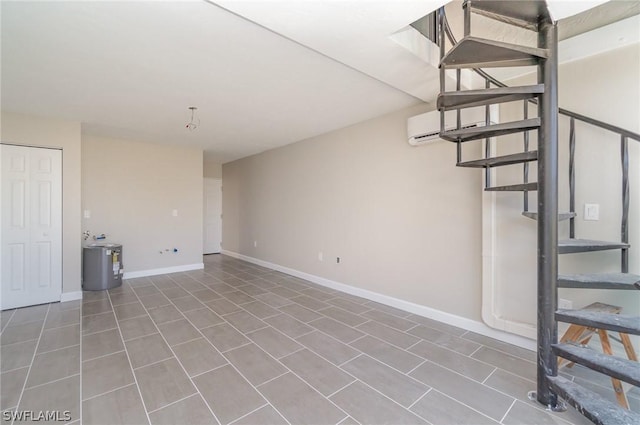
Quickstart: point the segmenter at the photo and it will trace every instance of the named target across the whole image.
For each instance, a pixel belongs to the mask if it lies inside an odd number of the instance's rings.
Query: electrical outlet
[[[584,220],[589,221],[598,221],[599,219],[599,204],[586,204],[585,202],[584,207]]]
[[[257,247],[258,246],[258,242],[256,241],[254,241],[254,247]]]
[[[341,260],[340,257],[336,257],[336,263],[339,264]]]
[[[173,209],[172,211],[172,215],[173,217],[177,217],[178,215],[178,211],[177,209]]]
[[[323,253],[321,250],[318,254],[318,260],[322,262],[323,260]]]
[[[91,211],[89,210],[84,210],[84,211],[83,215],[85,219],[87,219],[91,218]]]
[[[560,298],[558,301],[558,308],[561,309],[571,309],[573,308],[572,301],[570,300]]]

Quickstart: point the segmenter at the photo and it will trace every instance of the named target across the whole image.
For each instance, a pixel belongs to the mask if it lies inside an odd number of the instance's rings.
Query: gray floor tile
[[[82,402],[82,423],[85,425],[117,425],[148,424],[148,420],[136,385],[131,385]]]
[[[502,422],[505,425],[567,425],[567,422],[544,411],[537,409],[519,401],[517,401]]]
[[[311,297],[322,302],[326,302],[326,301],[335,297],[334,292],[336,292],[329,289],[328,290],[324,288],[320,289],[314,287],[312,288],[307,288],[299,292],[302,294]]]
[[[509,397],[491,389],[470,379],[443,368],[431,362],[426,362],[410,373],[410,375],[441,392],[486,415],[498,421],[500,421],[513,402],[513,398]]]
[[[109,298],[107,294],[123,287],[118,287],[112,289],[108,291],[91,291],[83,290],[82,302],[85,303],[93,301],[101,300]],[[125,292],[124,290],[120,292]]]
[[[201,329],[219,324],[224,323],[224,319],[217,315],[207,308],[188,311],[183,313],[186,317],[196,328]]]
[[[173,357],[173,354],[159,333],[154,334],[131,340],[126,341],[125,343],[132,367],[135,369],[153,363]]]
[[[162,294],[160,293],[149,295],[149,296],[140,297],[140,301],[147,310],[163,306],[170,305],[171,301]]]
[[[516,375],[510,373],[498,368],[484,383],[486,385],[524,401],[528,400],[527,396],[528,392],[536,389],[535,381],[530,381]]]
[[[264,398],[231,366],[225,366],[198,376],[193,379],[195,384],[207,403],[215,413],[221,424],[225,425],[253,411],[266,404]],[[224,391],[219,390],[224,387]]]
[[[289,337],[276,330],[271,327],[267,327],[247,334],[250,339],[273,357],[279,358],[289,354],[302,348],[302,346]]]
[[[110,294],[109,297],[113,306],[115,306],[127,304],[134,303],[138,301],[138,297],[135,293],[131,292],[121,292],[123,293]],[[156,289],[151,287],[146,287],[141,289],[151,288]]]
[[[309,322],[323,317],[322,315],[311,310],[298,304],[295,303],[279,308],[279,311],[286,313],[300,321],[307,323]]]
[[[237,286],[236,289],[250,296],[253,296],[263,294],[268,292],[267,290],[257,287],[251,284],[246,284],[241,286]]]
[[[416,403],[412,406],[410,410],[419,415],[434,425],[498,425],[498,422],[434,390],[432,390]]]
[[[424,361],[424,359],[408,352],[400,349],[376,338],[367,335],[349,345],[388,365],[404,373],[408,372],[416,367]]]
[[[20,308],[16,309],[12,317],[10,326],[34,322],[43,322],[46,316],[49,309],[49,305],[47,304],[35,306]]]
[[[126,341],[130,339],[137,338],[143,336],[152,334],[157,332],[156,327],[153,322],[148,315],[140,317],[119,322],[119,324],[123,339]]]
[[[38,339],[42,330],[44,320],[39,322],[35,322],[16,325],[9,324],[5,329],[0,336],[0,345],[7,345],[30,340]]]
[[[357,421],[363,424],[384,424],[405,425],[427,424],[424,420],[362,383],[358,381],[330,397],[333,402]]]
[[[364,333],[351,327],[330,318],[322,318],[308,323],[315,328],[345,343],[351,342],[358,338],[364,336]]]
[[[355,314],[359,314],[363,313],[372,309],[372,307],[365,304],[360,304],[353,302],[341,297],[341,294],[339,297],[333,298],[325,302],[332,305]]]
[[[280,413],[292,424],[336,424],[348,415],[339,409],[311,387],[292,374],[289,373],[266,383],[259,387],[259,390]]]
[[[137,300],[135,303],[129,304],[118,305],[113,307],[113,310],[116,315],[116,319],[121,320],[125,320],[135,318],[133,317],[146,316],[147,313],[143,306]]]
[[[301,293],[291,289],[282,286],[278,286],[276,287],[270,288],[269,291],[281,297],[290,299],[301,295]]]
[[[268,326],[266,323],[249,313],[245,311],[241,311],[233,313],[224,316],[224,319],[232,325],[238,330],[243,333],[251,332]]]
[[[406,331],[412,327],[416,326],[416,323],[399,317],[376,310],[370,310],[370,311],[363,313],[362,316],[371,319],[388,326],[397,329],[401,331]]]
[[[0,371],[4,372],[24,367],[29,366],[36,348],[38,340],[31,340],[29,341],[7,345],[3,345],[0,350]]]
[[[282,307],[286,305],[291,304],[293,300],[282,297],[273,293],[269,293],[265,294],[262,294],[255,297],[255,298],[272,307],[277,308]]]
[[[529,380],[536,380],[536,364],[508,354],[486,347],[482,347],[471,356],[472,357],[484,362],[488,363]]]
[[[204,308],[205,306],[198,299],[191,295],[184,297],[176,298],[172,300],[173,303],[176,308],[183,313],[189,311]]]
[[[108,298],[104,298],[96,301],[87,302],[83,302],[82,309],[82,316],[104,313],[110,311],[112,311],[112,307],[110,302]]]
[[[255,344],[249,344],[226,352],[225,356],[250,383],[256,386],[287,372],[286,368],[282,366],[279,362],[271,357],[267,354]]]
[[[82,397],[85,399],[134,383],[134,379],[127,356],[125,352],[121,352],[82,363]]]
[[[102,314],[87,316],[82,316],[82,331],[83,335],[99,332],[111,329],[116,329],[117,327],[115,316],[112,312],[102,313]]]
[[[221,295],[217,292],[211,289],[204,289],[198,291],[192,292],[192,295],[197,298],[197,299],[203,303],[204,303],[218,299],[223,299],[222,295]]]
[[[73,310],[81,310],[82,306],[82,300],[71,300],[73,301],[55,302],[50,304],[49,310],[49,314],[56,312],[68,311]]]
[[[158,327],[169,345],[171,346],[202,337],[201,334],[185,319],[175,321],[159,324]]]
[[[493,366],[479,361],[469,357],[426,341],[422,341],[408,349],[413,353],[418,355],[435,363],[464,375],[479,382],[483,382],[496,368]]]
[[[149,315],[153,321],[157,324],[163,323],[180,319],[184,317],[173,305],[168,305],[149,310]]]
[[[354,358],[360,354],[358,351],[347,345],[333,338],[318,331],[315,331],[311,333],[300,337],[296,339],[296,340],[317,354],[336,365],[340,365]]]
[[[448,333],[452,335],[460,337],[467,332],[466,330],[461,328],[444,323],[438,321],[414,314],[411,314],[405,318],[417,323],[440,331]]]
[[[211,345],[207,340],[201,338],[196,340],[173,346],[172,348],[176,356],[187,372],[189,376],[194,376],[227,364],[227,360],[215,349]]]
[[[359,325],[365,322],[369,321],[369,319],[363,317],[349,312],[337,307],[330,307],[325,309],[320,310],[319,313],[352,327]]]
[[[296,352],[279,360],[293,372],[314,388],[325,396],[329,396],[355,380],[353,377],[344,372],[340,369],[307,349]]]
[[[420,338],[405,333],[381,324],[377,322],[371,321],[358,326],[357,329],[368,334],[376,337],[400,348],[406,349],[418,342]]]
[[[312,331],[314,329],[284,313],[282,314],[265,319],[264,321],[268,323],[276,329],[292,338],[296,338],[302,335]]]
[[[260,319],[262,319],[276,315],[281,312],[259,301],[255,301],[248,303],[242,305],[242,308],[255,316]]]
[[[46,383],[80,373],[80,346],[71,347],[36,355],[32,364],[27,383],[27,388]]]
[[[123,350],[124,348],[118,329],[114,329],[88,335],[82,337],[82,355],[83,361],[110,354]]]
[[[0,333],[7,326],[11,318],[15,312],[15,309],[10,310],[0,311]]]
[[[222,294],[223,297],[234,303],[239,305],[242,304],[255,301],[255,298],[243,292],[239,291],[232,291],[234,292],[230,292]]]
[[[499,341],[492,338],[481,335],[472,332],[468,332],[463,335],[464,338],[475,342],[521,358],[535,363],[537,359],[536,352]]]
[[[238,305],[224,298],[219,299],[211,300],[204,303],[217,314],[221,316],[227,314],[243,310]]]
[[[203,284],[194,280],[189,280],[191,281],[184,282],[180,282],[179,284],[182,288],[191,293],[207,289]]]
[[[416,401],[429,390],[429,387],[418,381],[380,362],[365,355],[362,355],[342,365],[342,369],[402,405],[408,407]]]
[[[17,406],[29,369],[27,366],[23,368],[3,373],[0,376],[2,383],[0,386],[0,410],[3,410]]]
[[[172,288],[167,289],[163,289],[162,292],[167,298],[172,299],[183,297],[184,297],[190,294],[189,293],[183,289],[177,286]]]
[[[306,308],[316,311],[330,306],[329,304],[322,302],[314,298],[304,295],[303,296],[292,298],[290,300]]]
[[[224,352],[233,349],[250,342],[245,336],[240,333],[227,323],[221,324],[200,330],[202,333],[219,351]]]
[[[75,421],[80,419],[80,376],[74,376],[68,378],[25,390],[17,410],[25,411],[27,410],[36,412],[43,411],[58,411],[60,412],[69,411],[70,417],[70,422]]]
[[[368,307],[385,313],[410,320],[412,320],[408,317],[413,315],[406,311],[380,303],[373,301],[368,301],[363,304],[364,307]]]
[[[65,327],[46,330],[43,331],[37,350],[38,353],[49,351],[80,344],[80,325],[73,325]]]
[[[44,328],[47,329],[57,328],[80,323],[80,309],[74,309],[72,310],[68,310],[56,311],[54,312],[50,311],[47,317]]]
[[[148,411],[154,411],[167,405],[196,393],[197,391],[175,358],[174,358],[134,370],[144,403]]]
[[[199,394],[195,395],[160,409],[154,412],[149,415],[152,425],[162,425],[189,424],[194,424],[203,425],[208,424],[213,425],[218,423],[207,405]]]
[[[434,344],[442,346],[465,355],[470,355],[478,349],[480,345],[476,343],[435,329],[421,325],[407,332],[419,337]]]
[[[267,405],[233,422],[233,425],[290,425],[271,405]]]
[[[154,286],[146,286],[142,287],[134,287],[133,290],[136,294],[140,298],[158,294],[161,292]]]

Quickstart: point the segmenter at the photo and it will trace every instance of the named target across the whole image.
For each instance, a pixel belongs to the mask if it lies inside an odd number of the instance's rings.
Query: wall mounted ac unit
[[[440,111],[432,111],[409,118],[407,123],[408,141],[411,146],[422,146],[444,140],[439,137],[440,129]],[[462,110],[462,128],[466,128],[485,125],[484,107],[477,107]],[[447,111],[445,114],[445,129],[456,129],[456,111]]]

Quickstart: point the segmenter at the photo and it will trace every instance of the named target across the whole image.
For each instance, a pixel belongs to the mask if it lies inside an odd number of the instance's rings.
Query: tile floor
[[[83,301],[53,304],[1,312],[1,410],[68,411],[73,424],[361,424],[585,424],[589,422],[572,410],[557,415],[527,400],[527,392],[535,387],[535,353],[470,332],[221,255],[205,256],[205,270],[128,280],[121,287],[105,292],[86,292]],[[570,375],[613,400],[608,381],[576,365]],[[635,411],[640,405],[640,397],[636,391],[630,399]]]

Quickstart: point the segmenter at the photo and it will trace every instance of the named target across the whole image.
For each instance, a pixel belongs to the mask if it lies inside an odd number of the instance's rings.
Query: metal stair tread
[[[640,275],[625,273],[599,273],[595,274],[580,274],[558,275],[558,286],[565,288],[579,288],[602,289],[616,289],[627,290],[640,289]]]
[[[547,57],[549,52],[545,49],[523,46],[475,37],[471,36],[467,36],[460,40],[444,57],[441,62],[441,66],[452,68],[471,68],[525,66],[537,65],[539,60]]]
[[[566,213],[559,213],[558,216],[558,220],[561,221],[576,217],[578,215],[574,212],[570,212]],[[524,211],[522,215],[528,218],[535,220],[537,220],[538,216],[538,212]]]
[[[538,185],[536,181],[531,183],[526,183],[510,185],[500,186],[488,187],[483,190],[487,191],[533,191],[537,190]]]
[[[566,239],[558,242],[558,253],[561,254],[576,253],[598,251],[628,248],[629,244],[621,242],[613,242],[585,239]]]
[[[450,130],[439,134],[442,139],[454,142],[462,142],[510,134],[525,131],[537,129],[541,123],[540,118],[532,118],[524,120],[502,123],[493,125]]]
[[[602,329],[636,335],[640,335],[640,317],[636,316],[627,315],[604,312],[590,310],[586,309],[574,310],[569,310],[561,309],[556,312],[555,316],[558,321],[594,328]]]
[[[472,0],[468,2],[473,12],[499,21],[518,26],[532,30],[537,30],[538,22],[542,19],[550,18],[548,9],[544,0],[528,1],[524,2],[506,1],[486,1],[488,0],[476,1]]]
[[[552,344],[553,350],[557,355],[572,362],[580,364],[590,369],[629,383],[633,385],[640,386],[640,363],[622,358],[598,352],[590,348],[572,344]]]
[[[528,99],[536,97],[540,94],[544,93],[544,84],[533,85],[512,87],[507,87],[447,92],[439,94],[437,100],[437,109],[442,110],[458,109],[498,103],[501,103]]]
[[[598,394],[591,391],[567,379],[560,376],[548,377],[550,388],[561,397],[578,410],[582,414],[597,425],[635,425],[640,423],[640,414],[625,409],[603,398]]]
[[[503,166],[516,164],[533,161],[537,160],[537,151],[530,151],[496,157],[487,158],[456,163],[456,165],[461,167],[480,168]]]

